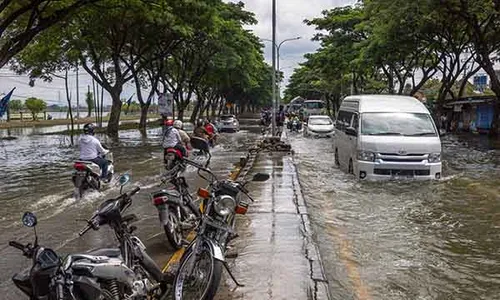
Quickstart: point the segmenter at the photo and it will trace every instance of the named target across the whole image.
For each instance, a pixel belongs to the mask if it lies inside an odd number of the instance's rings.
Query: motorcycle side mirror
[[[124,174],[119,177],[120,193],[121,195],[124,186],[130,181],[130,175],[128,174]]]
[[[35,215],[31,212],[25,212],[23,215],[22,220],[23,224],[27,227],[35,227],[37,224],[37,219]]]
[[[270,177],[270,175],[265,173],[256,173],[252,178],[252,180],[250,181],[256,182],[260,182],[267,181]]]
[[[127,184],[130,180],[130,175],[126,174],[124,174],[119,177],[119,182],[120,186],[123,186]]]
[[[27,227],[31,227],[34,229],[35,237],[35,241],[34,245],[35,247],[38,246],[38,238],[36,230],[37,221],[37,217],[31,212],[25,212],[23,215],[22,220],[23,224]]]
[[[208,142],[204,139],[196,137],[192,137],[190,141],[192,148],[203,151],[203,152],[208,153],[210,152]]]

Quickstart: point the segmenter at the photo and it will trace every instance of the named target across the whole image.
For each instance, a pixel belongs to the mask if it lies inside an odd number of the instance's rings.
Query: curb
[[[297,170],[294,159],[291,157],[293,168],[293,177],[292,186],[294,194],[294,201],[297,209],[297,213],[301,216],[302,228],[302,233],[304,240],[305,257],[309,260],[310,268],[310,278],[308,294],[310,299],[321,300],[325,299],[330,300],[332,299],[327,279],[325,275],[323,264],[317,243],[313,238],[314,233],[312,229],[306,202],[303,196],[302,188],[299,179]]]

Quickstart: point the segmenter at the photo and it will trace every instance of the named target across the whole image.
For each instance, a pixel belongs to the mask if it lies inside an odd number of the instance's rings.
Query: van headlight
[[[370,151],[358,151],[357,159],[361,161],[368,161],[372,162],[375,161],[375,153],[374,153]]]
[[[430,153],[428,157],[428,162],[431,163],[436,163],[441,161],[441,153]]]
[[[223,217],[228,215],[233,212],[234,212],[236,204],[235,199],[232,197],[228,195],[224,195],[219,197],[219,199],[215,202],[214,207],[216,213]]]

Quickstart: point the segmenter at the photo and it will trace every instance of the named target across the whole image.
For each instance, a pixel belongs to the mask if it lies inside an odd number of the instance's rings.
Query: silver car
[[[240,125],[235,115],[222,115],[217,125],[219,132],[227,131],[232,132],[238,132],[240,129]]]

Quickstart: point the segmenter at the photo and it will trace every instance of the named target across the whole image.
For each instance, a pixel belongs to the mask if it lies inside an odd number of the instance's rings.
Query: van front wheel
[[[353,165],[352,159],[349,160],[348,173],[350,174],[354,174]]]

